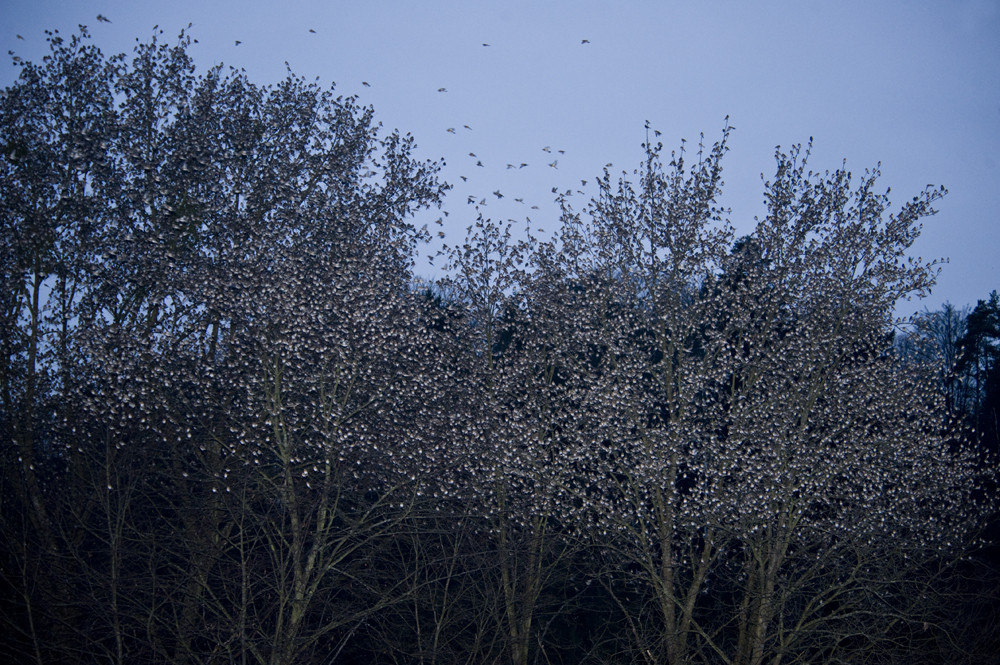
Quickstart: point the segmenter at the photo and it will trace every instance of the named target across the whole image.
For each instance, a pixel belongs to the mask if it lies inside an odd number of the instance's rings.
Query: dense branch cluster
[[[906,253],[943,190],[926,190],[893,214],[871,171],[855,183],[849,171],[807,172],[808,150],[778,151],[776,176],[764,186],[769,211],[750,234],[738,239],[718,204],[727,135],[691,155],[649,144],[634,178],[603,173],[596,197],[580,212],[561,197],[561,230],[551,242],[518,234],[479,211],[464,244],[452,251],[447,278],[425,290],[413,289],[414,212],[440,204],[447,189],[435,163],[416,159],[412,137],[381,133],[371,110],[291,75],[275,87],[257,87],[239,71],[196,73],[183,34],[175,45],[138,44],[133,57],[104,57],[82,34],[68,40],[51,33],[51,54],[40,66],[24,62],[20,79],[0,96],[0,262],[0,393],[3,649],[24,662],[312,663],[623,662],[671,663],[902,662],[918,653],[974,663],[998,645],[955,626],[956,611],[972,607],[961,582],[976,534],[994,503],[983,486],[982,460],[952,416],[953,392],[922,360],[941,360],[893,345],[894,303],[930,289],[935,270]]]

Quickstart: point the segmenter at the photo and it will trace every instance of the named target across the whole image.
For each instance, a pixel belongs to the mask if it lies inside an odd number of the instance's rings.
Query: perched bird
[[[111,21],[107,18],[101,14],[98,14],[96,18],[98,22],[104,22],[111,23]]]

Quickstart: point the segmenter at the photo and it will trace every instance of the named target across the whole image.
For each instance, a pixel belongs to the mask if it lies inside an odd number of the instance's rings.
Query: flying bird
[[[528,163],[520,163],[519,167],[518,167],[519,169],[528,166]]]
[[[111,23],[111,21],[107,18],[101,14],[98,14],[96,18],[98,22],[104,22]]]
[[[551,153],[551,148],[548,146],[546,146],[542,148],[543,151],[547,153]]]
[[[23,35],[22,37],[19,33],[18,35],[17,33],[16,38],[20,40],[24,40]]]
[[[551,163],[550,163],[547,165],[551,167],[557,169],[558,160],[559,159],[555,160]]]
[[[491,45],[487,43],[483,43],[482,46],[487,47],[488,47]]]
[[[484,166],[482,162],[478,160],[476,166],[481,167],[483,167]]]
[[[469,153],[468,153],[470,157],[476,158],[477,157],[475,153],[471,152]]]
[[[464,128],[471,131],[473,129],[468,125],[467,124],[463,125]]]
[[[446,88],[442,87],[437,89],[438,92],[441,93],[447,92]]]
[[[239,40],[235,40],[235,46],[237,46],[241,44],[242,42]]]
[[[366,87],[371,87],[369,83],[366,81],[362,81],[362,85]]]
[[[316,34],[316,31],[314,29],[310,28],[309,31],[311,33]]]
[[[456,132],[455,128],[448,128],[446,131],[449,133],[455,134]]]
[[[501,199],[503,198],[503,194],[498,190],[496,190],[492,193],[499,199]]]
[[[581,42],[581,44],[588,44],[591,42],[587,39],[583,39]]]

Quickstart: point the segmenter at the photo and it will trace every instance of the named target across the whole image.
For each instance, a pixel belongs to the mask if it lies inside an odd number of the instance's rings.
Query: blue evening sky
[[[1000,284],[1000,0],[736,2],[568,1],[327,1],[270,3],[247,1],[0,0],[0,46],[37,62],[47,53],[43,30],[55,28],[67,36],[84,23],[106,55],[131,50],[137,36],[146,42],[157,23],[170,41],[191,21],[197,43],[190,51],[201,71],[219,62],[245,69],[254,83],[273,83],[284,77],[286,60],[296,73],[372,104],[383,125],[414,134],[421,157],[446,159],[445,178],[456,185],[447,202],[446,243],[458,244],[476,215],[466,198],[487,199],[487,215],[551,232],[557,224],[552,188],[583,190],[574,197],[579,210],[594,192],[593,180],[610,161],[613,174],[639,166],[647,119],[666,147],[718,139],[727,114],[734,128],[725,164],[725,199],[738,232],[750,232],[754,216],[764,214],[761,176],[774,174],[774,149],[815,139],[810,168],[822,171],[846,164],[857,175],[881,162],[882,182],[897,207],[930,184],[948,187],[937,216],[927,219],[914,253],[925,258],[950,258],[931,297],[900,306],[900,315],[945,302],[972,306]],[[0,64],[0,86],[12,83],[18,70],[8,60]],[[419,263],[416,272],[432,278],[440,269]],[[97,22],[99,12],[112,22]]]

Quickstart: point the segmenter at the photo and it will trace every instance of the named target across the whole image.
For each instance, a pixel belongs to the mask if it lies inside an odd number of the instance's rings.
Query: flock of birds
[[[516,163],[506,163],[506,170],[520,170],[529,166],[529,162],[520,162]],[[466,198],[468,204],[486,205],[486,198],[470,195]],[[554,152],[559,155],[564,155],[566,151],[561,149],[554,150],[549,146],[545,146],[540,149],[551,157]],[[482,168],[486,167],[482,160],[473,152],[468,152],[468,156],[476,161],[474,166]],[[559,158],[558,157],[546,162],[547,166],[553,169],[559,169]],[[98,14],[95,19],[100,23],[113,23],[110,19],[102,14]],[[492,193],[498,200],[504,198],[504,194],[497,188]],[[448,127],[445,131],[450,134],[457,134],[458,130],[454,127]],[[520,204],[525,204],[524,197],[513,197],[514,201]],[[437,93],[448,93],[447,87],[437,87]],[[591,43],[589,39],[582,39],[579,45],[586,45]],[[362,81],[361,85],[367,88],[372,87],[368,81]],[[472,127],[468,124],[464,124],[462,128],[472,132]],[[243,44],[243,40],[234,40],[234,45],[239,46]],[[467,182],[469,178],[465,175],[459,175],[462,181]],[[308,33],[313,34],[318,34],[314,28],[309,28]],[[482,47],[491,47],[490,43],[482,42]],[[445,237],[444,232],[439,230],[438,234],[441,238]],[[540,206],[532,205],[531,210],[537,210]],[[15,36],[20,40],[24,39],[22,35],[18,34]],[[586,186],[586,180],[581,180],[581,185]],[[438,219],[436,224],[441,225],[443,220]],[[553,187],[553,192],[558,191]],[[21,59],[15,57],[15,61]],[[530,224],[530,218],[526,219]],[[447,210],[444,214],[448,216]]]

